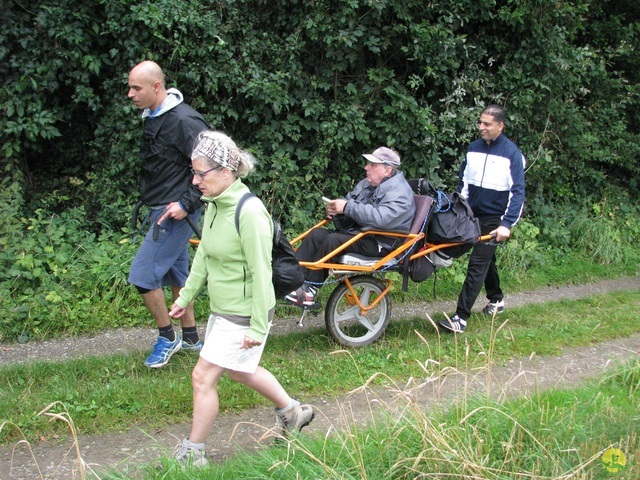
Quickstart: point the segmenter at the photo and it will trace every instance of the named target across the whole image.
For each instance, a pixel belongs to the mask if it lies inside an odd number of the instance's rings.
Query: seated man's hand
[[[327,212],[327,216],[331,218],[336,215],[344,213],[344,209],[347,202],[347,200],[343,199],[335,199],[328,203],[326,207]]]

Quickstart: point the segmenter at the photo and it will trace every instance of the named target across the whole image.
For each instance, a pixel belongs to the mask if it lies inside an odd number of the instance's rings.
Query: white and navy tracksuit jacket
[[[458,190],[462,196],[466,198],[475,215],[480,218],[500,216],[500,226],[504,226],[510,229],[515,225],[522,215],[525,194],[524,171],[526,160],[515,144],[502,134],[488,145],[483,139],[478,139],[470,144],[460,171],[460,181]]]

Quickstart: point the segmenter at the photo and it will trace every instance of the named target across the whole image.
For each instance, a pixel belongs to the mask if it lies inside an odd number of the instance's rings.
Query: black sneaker
[[[461,318],[456,314],[455,314],[449,318],[439,321],[438,324],[445,329],[453,333],[464,333],[466,327],[467,321]]]
[[[499,300],[501,301],[494,302],[490,302],[483,308],[482,313],[485,315],[490,315],[492,316],[496,314],[502,313],[504,310],[504,300]]]

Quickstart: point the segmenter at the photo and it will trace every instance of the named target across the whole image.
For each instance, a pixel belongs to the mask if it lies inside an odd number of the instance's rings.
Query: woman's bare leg
[[[189,440],[194,443],[204,443],[212,428],[218,413],[219,407],[219,402],[217,388],[220,379],[226,370],[219,366],[213,364],[200,357],[192,373],[193,397],[193,401],[194,405],[192,426]]]
[[[267,370],[262,367],[258,366],[255,373],[248,373],[228,370],[229,376],[232,380],[243,384],[251,388],[272,402],[276,408],[281,409],[286,407],[291,403],[291,398],[284,389],[276,378]]]

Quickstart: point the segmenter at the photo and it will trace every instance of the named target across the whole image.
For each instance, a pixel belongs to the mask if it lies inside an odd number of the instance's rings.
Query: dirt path
[[[512,395],[532,393],[539,389],[575,384],[600,374],[614,363],[640,354],[640,333],[628,338],[609,341],[587,347],[571,348],[558,357],[512,359],[507,366],[487,368],[464,375],[455,373],[395,389],[360,390],[339,399],[312,399],[318,411],[317,418],[305,432],[326,434],[354,423],[362,425],[368,422],[378,409],[403,408],[409,402],[415,402],[422,407],[435,406],[459,397],[469,391],[489,393],[497,398]],[[176,424],[159,431],[146,429],[143,425],[132,427],[127,433],[98,435],[80,435],[78,442],[82,458],[99,474],[111,468],[135,477],[137,465],[155,462],[159,456],[167,455],[176,443],[188,430],[190,424]],[[88,352],[97,355],[147,348],[156,334],[150,329],[125,329],[102,333],[92,337],[55,340],[0,347],[0,365],[39,360],[76,358]],[[70,440],[58,445],[42,443],[30,447],[26,444],[0,448],[0,479],[64,479],[79,478],[74,445]],[[208,442],[209,453],[215,461],[228,457],[238,447],[249,448],[258,444],[262,436],[262,443],[271,441],[268,432],[274,423],[273,411],[268,408],[258,408],[235,415],[220,415]],[[557,287],[509,296],[508,307],[556,300],[582,298],[611,291],[640,289],[640,277],[627,277],[588,285]],[[452,302],[419,304],[394,305],[394,318],[402,318],[449,310]],[[276,334],[298,328],[294,319],[286,319],[273,329]],[[320,327],[324,322],[320,316],[308,318],[305,324]]]

